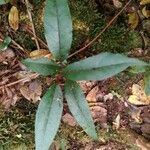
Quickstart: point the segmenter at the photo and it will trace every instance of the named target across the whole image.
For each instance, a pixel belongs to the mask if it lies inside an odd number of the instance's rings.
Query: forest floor
[[[29,72],[21,63],[24,58],[48,54],[47,47],[44,35],[43,20],[43,12],[44,0],[37,3],[33,0],[31,2],[31,14],[33,18],[33,22],[29,18],[25,5],[23,1],[13,1],[8,4],[0,6],[0,42],[2,43],[0,49],[0,113],[0,150],[34,150],[34,126],[35,114],[40,98],[44,94],[45,90],[51,83],[51,77],[42,78],[33,73]],[[68,110],[67,104],[65,102],[61,125],[58,133],[52,146],[52,150],[127,150],[150,150],[150,97],[145,95],[143,88],[143,74],[132,74],[130,70],[123,72],[116,76],[103,81],[83,81],[79,82],[84,92],[90,108],[98,133],[99,141],[92,141],[83,131],[78,125]],[[150,28],[149,17],[141,16],[143,8],[137,1],[131,2],[127,7],[123,7],[129,2],[125,0],[120,1],[116,0],[113,1],[109,0],[96,1],[88,0],[70,0],[69,3],[71,11],[73,23],[73,42],[71,52],[74,55],[69,58],[69,62],[73,62],[103,52],[123,53],[129,56],[148,61],[150,57],[149,50],[150,49],[149,34]],[[15,31],[15,27],[10,25],[8,18],[12,6],[16,6],[19,13],[19,27]],[[103,31],[100,37],[82,52],[74,53],[79,50],[87,44],[93,39],[109,24],[111,20],[114,20],[107,29]],[[35,31],[41,51],[37,53],[37,45],[35,41],[32,24],[34,23]],[[12,39],[10,45],[8,36]],[[138,17],[135,16],[134,12],[138,13]],[[6,50],[1,51],[2,47]],[[136,96],[136,100],[132,98]],[[119,14],[115,19],[112,19]],[[123,9],[122,13],[119,12]]]

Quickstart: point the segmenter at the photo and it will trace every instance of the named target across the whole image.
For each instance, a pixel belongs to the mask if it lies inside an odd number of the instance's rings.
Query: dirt
[[[85,94],[96,126],[99,137],[98,141],[92,141],[82,130],[75,121],[68,110],[66,102],[65,104],[62,123],[53,145],[53,150],[63,149],[74,150],[149,150],[150,148],[149,142],[150,138],[150,106],[138,106],[130,105],[127,101],[128,96],[131,94],[131,88],[133,83],[138,83],[138,81],[142,79],[143,75],[134,76],[127,72],[123,72],[117,76],[103,81],[85,81],[79,82]],[[27,16],[25,7],[22,7],[22,2],[19,2],[14,5],[17,5],[20,12],[20,26],[19,30],[15,32],[9,27],[7,19],[11,4],[4,6],[0,6],[0,22],[1,26],[0,33],[0,41],[8,34],[18,45],[12,42],[8,49],[0,54],[0,88],[1,104],[5,106],[5,110],[1,108],[0,119],[0,150],[17,150],[35,149],[34,144],[34,126],[35,114],[38,104],[39,97],[43,94],[45,90],[51,83],[51,79],[34,76],[33,77],[14,84],[16,81],[32,76],[20,62],[24,58],[28,57],[30,52],[37,49],[34,41],[32,38],[33,36],[32,29]],[[93,1],[83,0],[74,0],[69,2],[73,20],[73,29],[74,37],[71,52],[73,52],[86,44],[98,34],[100,30],[107,25],[108,21],[117,13],[119,9],[115,8],[112,2],[105,0],[101,1],[97,0]],[[142,49],[143,43],[139,30],[129,31],[126,16],[126,10],[114,23],[109,30],[104,33],[98,41],[97,41],[84,52],[70,59],[69,58],[69,63],[104,51],[115,52],[124,52],[130,56],[135,57],[145,57],[146,51]],[[44,4],[42,0],[42,5],[35,5],[34,1],[32,1],[32,5],[35,7],[32,12],[35,23],[36,33],[41,40],[45,42],[42,18],[36,14],[42,14]],[[32,83],[40,81],[40,85],[37,97],[28,95]],[[39,41],[41,48],[46,49],[45,45]],[[14,85],[7,88],[3,87],[8,85],[12,82]],[[69,116],[67,119],[64,117]]]

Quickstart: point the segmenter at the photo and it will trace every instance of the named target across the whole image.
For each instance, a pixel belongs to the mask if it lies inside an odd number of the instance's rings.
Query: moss
[[[71,11],[73,20],[73,31],[74,35],[73,39],[72,50],[73,51],[83,46],[97,35],[107,24],[106,16],[104,16],[104,14],[99,13],[95,4],[94,1],[84,0],[85,1],[78,0],[74,0],[70,2]],[[142,41],[140,35],[135,31],[129,31],[127,27],[126,20],[126,19],[123,15],[118,18],[118,19],[112,26],[111,24],[111,28],[104,32],[98,41],[97,41],[87,50],[91,51],[95,51],[98,53],[102,51],[117,52],[121,53],[129,51],[134,48],[143,46],[142,45]]]

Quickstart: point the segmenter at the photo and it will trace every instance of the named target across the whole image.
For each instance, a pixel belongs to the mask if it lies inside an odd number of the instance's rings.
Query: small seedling
[[[49,49],[51,52],[55,60],[51,60],[47,58],[42,58],[34,60],[32,59],[27,59],[23,61],[26,66],[33,71],[38,73],[44,76],[50,76],[54,79],[52,84],[43,97],[40,103],[36,114],[35,127],[35,136],[36,150],[48,150],[54,139],[59,127],[61,119],[63,108],[63,100],[65,99],[73,116],[74,116],[78,123],[89,136],[96,140],[97,138],[97,134],[95,128],[87,102],[81,89],[79,85],[76,81],[83,80],[102,80],[110,77],[115,75],[131,66],[140,66],[144,67],[148,64],[135,58],[130,58],[124,55],[118,54],[107,53],[107,52],[70,64],[68,64],[67,59],[71,47],[72,37],[72,22],[67,0],[46,0],[44,19],[45,35]]]

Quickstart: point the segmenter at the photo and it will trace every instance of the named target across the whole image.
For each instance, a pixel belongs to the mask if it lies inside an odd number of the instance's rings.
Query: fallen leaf
[[[129,24],[131,29],[135,29],[138,25],[139,21],[139,17],[137,13],[136,12],[132,12],[128,14],[128,24]]]
[[[3,51],[7,49],[11,41],[11,38],[7,36],[6,38],[5,36],[5,38],[1,44],[0,45],[0,52],[2,50]]]
[[[52,58],[52,54],[47,50],[43,49],[39,49],[41,50],[35,50],[30,53],[30,57],[33,59],[38,59],[44,57],[51,59]]]
[[[30,85],[26,84],[20,88],[20,91],[23,96],[28,100],[34,102],[32,103],[36,103],[39,99],[40,100],[42,99],[40,98],[42,93],[42,88],[41,83],[36,80],[30,83],[28,84]]]
[[[10,27],[16,31],[18,29],[19,25],[19,16],[18,9],[14,6],[12,6],[12,8],[10,10],[8,18],[9,23]]]
[[[114,128],[115,126],[115,129],[119,129],[120,125],[120,123],[121,117],[119,113],[117,116],[118,117],[116,117],[114,122],[113,123]]]
[[[77,123],[73,116],[72,116],[68,113],[66,113],[62,118],[63,122],[73,127],[77,125]]]
[[[122,7],[122,3],[118,0],[113,0],[113,3],[116,8],[121,8]]]
[[[146,141],[145,142],[145,138],[144,141],[142,138],[138,138],[136,141],[137,146],[142,150],[149,150],[150,148],[150,143]]]
[[[87,94],[86,99],[88,102],[96,102],[96,95],[98,91],[98,86],[95,87]]]
[[[14,54],[13,50],[8,48],[9,49],[7,49],[4,51],[0,52],[0,63],[2,63],[4,61],[9,61],[13,58],[15,57],[15,52]]]
[[[149,18],[150,16],[150,10],[146,9],[146,5],[144,8],[143,6],[142,13],[146,18]]]
[[[150,0],[140,0],[140,5],[142,5],[149,4],[150,2]]]
[[[144,88],[143,81],[138,83],[140,84],[139,85],[137,84],[133,84],[132,89],[132,95],[129,96],[128,100],[131,104],[138,105],[149,105],[150,103],[150,96],[147,96],[145,93]]]

